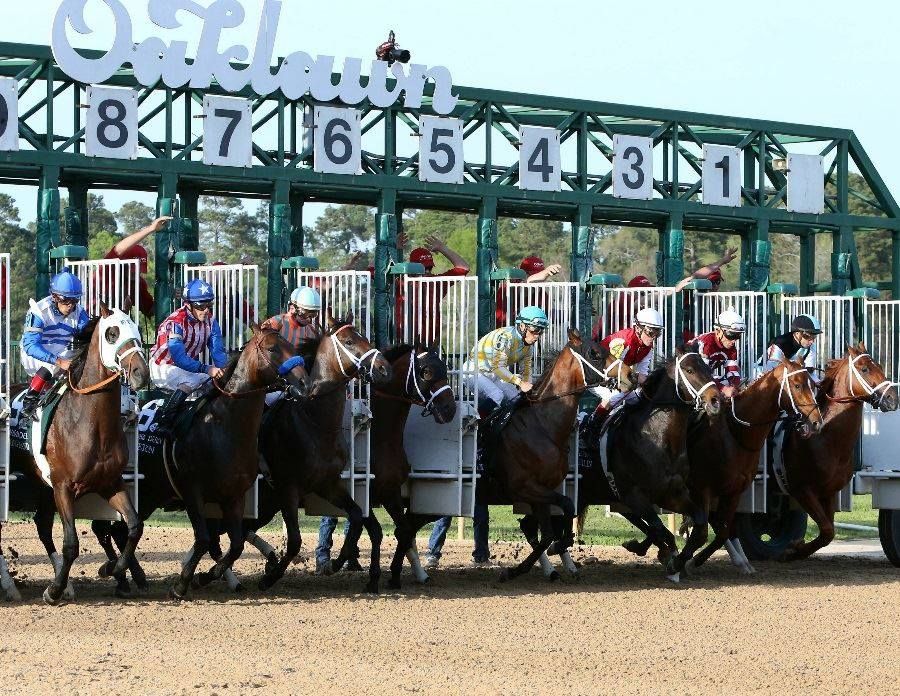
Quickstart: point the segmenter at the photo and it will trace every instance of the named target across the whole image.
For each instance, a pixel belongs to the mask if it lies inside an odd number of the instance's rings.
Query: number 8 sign
[[[205,165],[215,165],[245,167],[252,167],[252,143],[251,102],[246,99],[216,96],[204,96],[203,161]]]
[[[138,147],[138,93],[131,89],[100,87],[91,85],[87,89],[88,108],[85,131],[86,155],[91,156],[124,159],[136,159]]]
[[[361,131],[360,126],[361,114],[358,110],[327,107],[315,107],[314,116],[314,171],[324,173],[359,174],[361,166]]]

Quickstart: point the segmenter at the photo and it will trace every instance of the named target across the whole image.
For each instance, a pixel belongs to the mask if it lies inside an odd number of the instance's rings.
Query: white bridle
[[[789,380],[792,376],[802,373],[809,375],[805,367],[801,369],[795,370],[789,372],[785,371],[780,381],[780,387],[776,402],[780,407],[782,394],[786,392],[795,415],[808,418],[797,406],[789,385]],[[732,414],[736,422],[747,427],[752,427],[752,424],[739,418],[736,414],[735,407],[735,399],[731,398],[731,408]],[[807,379],[807,386],[814,403],[815,397]]]
[[[681,364],[687,357],[697,354],[691,353],[687,353],[676,357],[675,372],[675,391],[677,396],[685,403],[691,403],[690,401],[682,398],[679,391],[679,385],[683,384],[692,397],[695,410],[702,411],[704,407],[703,405],[702,396],[705,391],[716,386],[715,381],[711,380],[698,389],[695,389],[684,373]]]
[[[585,388],[589,386],[585,370],[585,365],[604,381],[609,379],[609,371],[618,364],[618,373],[619,381],[621,381],[621,369],[624,364],[619,358],[605,369],[601,370],[596,367],[589,361],[581,355],[570,346],[567,346],[578,362],[580,367]]]
[[[410,390],[408,386],[412,383],[421,401],[424,402],[423,412],[428,413],[431,406],[436,397],[446,391],[451,389],[450,385],[446,384],[438,389],[431,392],[430,398],[427,398],[419,387],[414,368],[416,359],[426,356],[428,352],[424,351],[409,361],[408,371],[406,381],[406,390],[408,394]]]
[[[125,373],[126,369],[122,366],[122,361],[134,353],[143,353],[143,348],[139,328],[131,318],[119,309],[113,309],[109,315],[99,319],[97,329],[100,333],[99,343],[100,359],[105,368],[113,372]],[[119,335],[115,343],[108,343],[105,339],[106,331],[113,327],[118,327]],[[119,354],[119,350],[132,340],[135,344]]]
[[[337,335],[345,329],[353,327],[349,324],[345,324],[331,334],[330,338],[335,350],[340,369],[344,377],[351,378],[353,376],[346,371],[341,353],[345,355],[356,369],[358,374],[362,371],[363,363],[368,360],[370,361],[369,372],[373,371],[375,358],[380,355],[380,351],[373,347],[358,358],[350,351],[337,339]]]
[[[880,404],[888,390],[898,384],[888,380],[883,381],[875,387],[870,386],[862,376],[855,364],[858,359],[865,357],[870,357],[868,353],[862,353],[853,358],[848,355],[848,370],[850,373],[849,385],[851,397],[856,397],[853,386],[854,377],[862,385],[863,389],[869,397],[878,395],[877,401],[874,405]]]

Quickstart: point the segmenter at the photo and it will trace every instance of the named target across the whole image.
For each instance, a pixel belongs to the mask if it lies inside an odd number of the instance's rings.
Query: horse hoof
[[[279,559],[276,553],[273,552],[267,556],[264,572],[266,575],[273,573],[279,564]]]
[[[177,602],[187,601],[187,595],[186,591],[179,592],[177,586],[172,586],[169,591],[169,598]]]
[[[549,574],[548,578],[551,583],[559,581],[561,577],[558,571],[554,570]]]
[[[146,581],[142,583],[135,583],[136,585],[135,594],[139,596],[145,596],[149,594],[150,589],[150,585]]]
[[[133,595],[130,584],[127,580],[125,582],[117,584],[117,586],[114,593],[115,597],[122,599],[131,599]]]
[[[402,581],[398,578],[396,579],[392,578],[388,580],[388,588],[398,590],[402,588]]]
[[[101,565],[98,570],[98,576],[102,578],[107,578],[112,576],[116,563],[112,561],[108,561],[102,564]]]
[[[63,598],[61,592],[59,597],[54,598],[50,590],[49,586],[45,590],[42,596],[45,603],[50,606],[59,606],[61,603]]]
[[[666,575],[667,579],[675,584],[680,584],[681,580],[680,579],[680,573],[675,572],[677,573]]]
[[[195,577],[197,581],[199,587],[205,587],[212,583],[214,578],[210,572],[200,572],[202,573],[197,573]]]
[[[642,557],[646,555],[646,550],[643,546],[637,539],[632,539],[621,544],[624,548],[634,554]]]
[[[257,587],[259,591],[265,592],[273,586],[275,582],[274,580],[266,576],[264,576],[258,583]]]
[[[15,585],[6,590],[3,599],[8,602],[18,602],[22,600],[21,595]]]
[[[504,583],[512,579],[511,571],[507,568],[503,568],[498,577],[498,582]]]
[[[690,559],[684,564],[683,572],[687,575],[694,573],[696,571],[696,567],[694,559]]]
[[[239,583],[234,587],[233,592],[238,595],[242,595],[246,593],[246,589],[244,585],[241,583]]]
[[[365,593],[370,594],[374,594],[376,595],[380,593],[378,583],[377,581],[371,581],[366,583],[365,589]]]
[[[350,559],[347,563],[347,571],[352,572],[360,572],[364,570],[364,569],[359,562],[358,559]]]

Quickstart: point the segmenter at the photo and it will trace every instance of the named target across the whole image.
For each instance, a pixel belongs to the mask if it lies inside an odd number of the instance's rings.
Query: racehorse
[[[789,431],[782,446],[786,485],[789,492],[818,525],[819,535],[806,544],[802,538],[794,541],[782,556],[782,560],[795,560],[807,557],[833,540],[835,504],[838,493],[852,478],[854,471],[854,452],[862,424],[864,402],[886,413],[898,409],[898,386],[886,379],[883,369],[868,353],[862,342],[850,347],[844,357],[828,362],[818,393],[818,404],[823,413],[824,425],[816,435],[807,439],[799,438]]]
[[[532,550],[518,566],[502,570],[500,581],[512,579],[528,571],[555,540],[556,553],[564,553],[574,542],[571,529],[576,510],[571,500],[556,490],[564,481],[569,469],[569,443],[575,421],[579,396],[586,388],[608,382],[615,370],[617,380],[625,381],[621,386],[626,391],[632,387],[628,377],[630,370],[593,341],[585,343],[576,329],[571,328],[567,331],[569,340],[526,397],[520,400],[521,406],[511,414],[508,423],[501,432],[492,461],[487,463],[476,490],[478,503],[495,504],[528,503],[541,534],[530,539]],[[551,506],[559,507],[563,514],[561,538],[556,539],[551,513]]]
[[[306,394],[308,376],[299,357],[294,355],[294,348],[276,331],[252,324],[252,336],[238,355],[231,359],[220,381],[213,381],[215,388],[197,408],[189,431],[158,448],[154,455],[142,455],[142,472],[144,476],[140,489],[140,511],[144,519],[160,507],[181,500],[194,529],[195,541],[183,563],[181,572],[170,592],[174,599],[183,599],[186,595],[198,563],[211,546],[204,508],[207,502],[219,503],[222,513],[222,522],[229,538],[229,550],[219,557],[210,572],[197,574],[201,586],[220,577],[242,553],[244,542],[242,523],[245,495],[256,479],[258,471],[257,435],[263,410],[265,393],[277,385],[296,399]],[[107,555],[115,556],[109,538],[121,536],[121,528],[102,523],[94,525],[94,532],[105,542]],[[136,561],[129,566],[138,583],[145,576]],[[168,447],[167,462],[163,461],[163,446]]]
[[[273,406],[260,429],[259,446],[274,491],[265,507],[257,519],[246,521],[246,530],[253,533],[254,543],[258,538],[254,532],[270,521],[276,512],[281,511],[287,532],[285,553],[275,563],[269,562],[259,588],[268,589],[283,576],[288,565],[299,552],[301,540],[297,511],[306,495],[315,494],[347,513],[350,526],[345,544],[332,567],[339,570],[350,557],[350,551],[355,548],[364,524],[374,543],[367,592],[378,592],[380,531],[374,516],[363,517],[362,510],[347,490],[347,483],[340,478],[350,460],[346,439],[341,432],[347,400],[347,384],[354,378],[366,379],[378,384],[391,379],[391,364],[353,327],[353,317],[351,313],[338,322],[328,314],[325,325],[325,333],[316,350],[308,401],[300,403],[281,402]]]
[[[690,419],[697,413],[703,421],[719,419],[721,399],[709,367],[697,353],[684,353],[677,348],[676,355],[650,374],[642,387],[640,400],[623,406],[620,414],[612,414],[607,433],[598,443],[588,443],[595,450],[594,465],[584,470],[580,491],[583,518],[588,504],[619,502],[628,508],[622,515],[647,535],[648,543],[657,544],[668,578],[678,583],[686,559],[707,540],[707,512],[693,497],[689,489],[688,430]],[[679,554],[674,536],[661,522],[655,506],[689,515],[695,522],[694,530],[684,549]]]
[[[750,485],[758,470],[761,451],[781,411],[786,412],[801,438],[807,438],[822,428],[822,415],[816,402],[808,372],[801,364],[782,360],[778,366],[754,380],[733,397],[724,417],[715,422],[700,421],[690,432],[688,453],[690,460],[690,486],[693,498],[709,511],[716,500],[716,509],[710,513],[710,522],[715,532],[715,539],[691,560],[688,568],[700,566],[718,549],[728,541],[733,560],[746,574],[754,571],[738,541],[733,539],[735,513],[742,494]]]
[[[122,474],[128,462],[128,450],[121,421],[121,398],[120,377],[135,391],[145,388],[149,380],[149,369],[144,356],[138,327],[123,311],[110,309],[101,302],[99,317],[94,317],[73,340],[74,353],[67,377],[67,384],[54,413],[46,438],[45,453],[52,490],[41,482],[42,474],[35,458],[18,449],[12,451],[13,462],[19,459],[19,468],[30,469],[38,482],[38,507],[34,518],[38,535],[55,567],[55,577],[43,594],[44,602],[56,606],[62,598],[73,598],[68,580],[71,566],[79,554],[79,545],[75,522],[75,501],[87,494],[96,493],[124,518],[125,539],[121,556],[115,563],[107,563],[101,569],[101,575],[121,574],[132,559],[144,527],[123,484]],[[58,512],[62,522],[64,535],[62,557],[57,553],[52,534],[54,512]]]

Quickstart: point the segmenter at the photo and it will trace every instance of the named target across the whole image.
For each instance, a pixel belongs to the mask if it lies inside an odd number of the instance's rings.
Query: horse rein
[[[681,365],[682,361],[692,355],[697,354],[688,353],[676,357],[675,372],[675,393],[684,404],[691,404],[691,401],[681,397],[680,388],[679,384],[683,384],[693,399],[693,406],[695,411],[700,412],[704,410],[704,406],[702,398],[703,393],[709,389],[716,387],[716,382],[712,379],[698,389],[693,386],[684,373]]]
[[[452,389],[448,383],[443,386],[430,392],[430,398],[427,398],[418,384],[418,377],[415,369],[416,361],[429,353],[426,351],[417,355],[414,351],[411,351],[411,359],[409,363],[405,384],[404,393],[411,397],[410,382],[414,387],[419,399],[402,397],[388,394],[379,390],[373,390],[374,394],[380,397],[420,406],[423,406],[422,417],[426,417],[431,415],[433,411],[433,403],[437,396],[444,392]]]
[[[257,352],[257,356],[265,360],[269,367],[273,368],[276,372],[277,376],[272,384],[242,392],[235,392],[229,391],[219,384],[215,378],[211,379],[213,386],[217,389],[219,393],[228,398],[235,399],[246,398],[255,394],[263,392],[278,391],[272,387],[282,382],[286,385],[280,390],[284,392],[287,398],[292,391],[292,385],[288,385],[283,375],[299,364],[303,364],[302,359],[298,356],[294,356],[286,361],[280,366],[276,366],[269,356],[261,349],[259,339],[254,344]],[[289,367],[283,373],[283,368],[290,363]],[[292,362],[295,358],[299,358],[299,362]]]
[[[791,406],[794,412],[794,416],[789,416],[787,420],[798,422],[804,418],[809,419],[809,414],[801,411],[798,407],[795,401],[788,384],[790,378],[796,374],[807,373],[806,367],[789,372],[785,371],[780,381],[779,393],[777,399],[777,403],[780,408],[782,394],[786,392],[789,398]],[[772,421],[757,423],[750,423],[739,418],[736,413],[735,406],[735,399],[731,398],[731,410],[734,420],[738,423],[746,427],[750,427],[767,425],[787,419],[778,418]],[[810,393],[815,403],[815,397],[810,386]]]
[[[341,352],[348,358],[350,362],[356,369],[357,375],[364,377],[367,371],[362,364],[368,359],[370,363],[368,369],[369,373],[373,372],[374,362],[381,353],[378,349],[372,348],[359,357],[356,356],[350,351],[337,339],[337,335],[342,331],[349,328],[353,328],[351,324],[345,324],[330,334],[330,339],[335,349],[339,367],[344,377],[350,379],[354,376],[348,373],[345,368]]]
[[[848,381],[851,397],[834,397],[827,395],[828,400],[835,403],[867,402],[875,408],[879,408],[888,390],[895,387],[898,383],[885,380],[873,387],[864,379],[855,364],[858,359],[865,357],[872,357],[867,353],[861,353],[855,357],[847,356],[849,377]],[[861,384],[867,395],[856,395],[853,386],[854,377]]]
[[[88,387],[80,388],[73,384],[70,370],[66,372],[70,389],[77,394],[81,395],[85,395],[97,392],[103,390],[106,386],[119,379],[123,378],[127,380],[128,376],[128,368],[122,365],[122,361],[126,358],[135,353],[143,353],[143,348],[139,343],[137,338],[130,337],[116,349],[115,358],[117,369],[113,371],[111,375],[105,379]],[[120,355],[119,351],[132,340],[135,344]],[[111,369],[104,364],[103,367],[108,370]]]
[[[618,359],[609,366],[603,370],[599,369],[569,345],[567,347],[578,362],[581,372],[583,382],[583,386],[576,389],[544,397],[534,397],[528,396],[529,403],[539,403],[564,398],[582,392],[587,388],[591,386],[588,382],[585,369],[585,365],[602,378],[600,384],[608,382],[610,378],[608,372],[619,362],[619,376],[621,376],[622,361]]]

